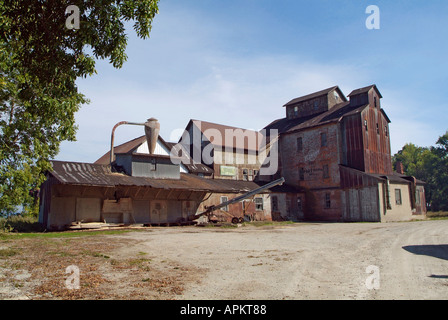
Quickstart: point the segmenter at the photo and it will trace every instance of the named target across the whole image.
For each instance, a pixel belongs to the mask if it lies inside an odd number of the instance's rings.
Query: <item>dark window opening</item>
[[[325,208],[331,208],[331,197],[330,193],[326,193],[325,196]]]
[[[302,181],[304,180],[304,168],[300,168],[299,171],[299,180]]]
[[[329,167],[328,165],[324,165],[323,168],[323,176],[324,180],[325,178],[329,178]]]
[[[301,137],[300,137],[298,138],[297,139],[297,151],[300,152],[303,150],[303,142]]]
[[[325,133],[321,133],[321,146],[323,147],[327,146],[327,134]]]
[[[401,190],[399,189],[395,189],[395,201],[397,205],[401,205],[402,203]]]
[[[258,197],[254,199],[255,205],[255,210],[258,211],[263,211],[263,198],[259,197]]]
[[[271,197],[271,201],[272,211],[273,211],[277,212],[278,210],[278,200],[277,196],[273,196]]]

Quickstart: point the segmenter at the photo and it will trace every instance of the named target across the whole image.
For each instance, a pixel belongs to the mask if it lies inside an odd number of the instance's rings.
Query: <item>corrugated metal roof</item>
[[[53,169],[50,173],[62,184],[111,187],[118,186],[137,186],[161,189],[186,190],[195,191],[210,192],[233,193],[242,193],[254,190],[262,185],[252,181],[242,181],[218,179],[207,179],[199,177],[195,175],[182,173],[180,175],[180,179],[155,179],[143,177],[134,177],[121,173],[111,172],[110,166],[98,164],[84,163],[61,161],[51,161]]]

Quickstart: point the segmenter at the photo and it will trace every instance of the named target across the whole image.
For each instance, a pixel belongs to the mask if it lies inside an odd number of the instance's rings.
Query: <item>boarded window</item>
[[[300,152],[303,150],[303,146],[302,137],[298,137],[300,138],[297,138],[297,151]]]
[[[327,134],[325,133],[321,133],[321,146],[323,147],[327,146]]]
[[[323,168],[323,176],[324,180],[325,178],[329,178],[329,167],[328,165],[324,165]]]
[[[221,196],[221,204],[226,202],[228,201],[228,197],[224,196]],[[221,209],[228,212],[229,211],[228,209],[228,205],[227,205],[222,208]]]
[[[395,189],[395,201],[397,205],[401,205],[402,203],[401,190],[399,189]]]
[[[326,193],[325,196],[325,208],[331,208],[331,197],[330,193]]]
[[[259,197],[258,197],[254,199],[255,205],[255,210],[258,211],[263,211],[263,198]]]
[[[276,196],[271,196],[271,201],[272,211],[273,211],[277,212],[278,210],[278,197]]]

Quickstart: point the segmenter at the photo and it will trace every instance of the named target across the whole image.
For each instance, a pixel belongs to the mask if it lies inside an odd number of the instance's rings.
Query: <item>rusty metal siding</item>
[[[343,127],[344,137],[342,137],[344,144],[345,153],[344,157],[346,160],[346,164],[347,166],[355,168],[359,170],[364,171],[365,167],[364,158],[364,150],[363,127],[360,116],[357,114],[344,118]]]
[[[367,121],[368,125],[368,129],[363,131],[363,138],[365,142],[364,155],[364,161],[365,171],[370,173],[387,174],[392,174],[392,161],[390,151],[389,129],[388,122],[381,110],[372,106],[368,107],[361,114],[362,121]]]

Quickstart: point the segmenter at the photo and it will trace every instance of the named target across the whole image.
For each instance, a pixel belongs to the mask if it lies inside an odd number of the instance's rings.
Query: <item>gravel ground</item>
[[[49,249],[42,249],[47,255],[36,255],[35,241],[3,241],[0,245],[1,250],[19,250],[20,254],[9,256],[5,254],[0,260],[0,298],[7,299],[123,299],[250,299],[448,299],[448,220],[393,223],[299,223],[277,226],[226,228],[175,227],[169,228],[152,228],[137,232],[81,238],[64,243],[59,250],[71,250],[72,255],[58,254],[53,239],[51,260],[47,258]],[[67,276],[63,271],[45,283],[45,266],[39,264],[43,261],[56,261],[51,270],[64,270],[67,264],[78,264],[81,271],[80,281],[82,290],[67,295],[61,285]],[[79,252],[79,248],[88,245],[90,249]]]

